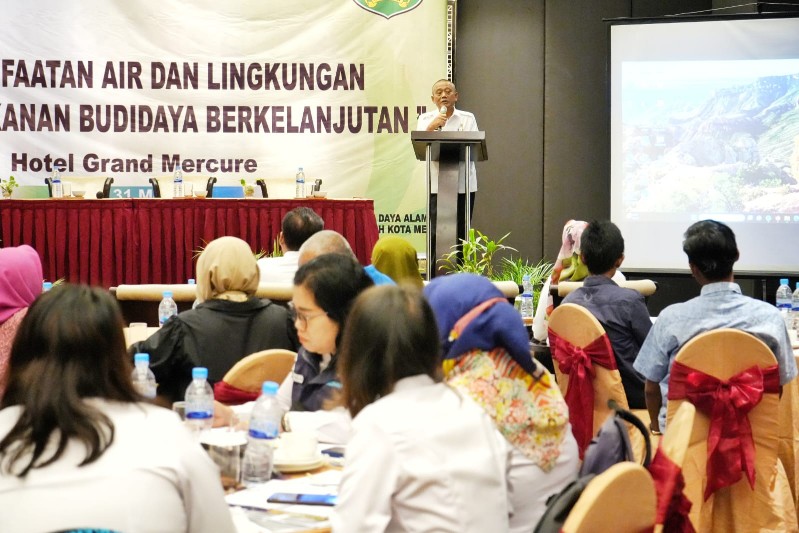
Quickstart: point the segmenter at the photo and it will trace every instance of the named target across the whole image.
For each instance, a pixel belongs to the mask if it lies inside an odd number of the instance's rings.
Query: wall
[[[538,0],[478,2],[474,0],[459,0],[456,78],[462,108],[474,112],[487,137],[489,160],[478,164],[479,190],[472,225],[495,239],[510,231],[509,243],[532,260],[556,258],[564,222],[572,217],[585,220],[610,217],[609,134],[607,63],[609,40],[606,19],[624,17],[655,17],[714,9],[721,13],[758,11],[756,2],[730,11],[726,8],[742,4],[733,0]],[[650,311],[655,314],[666,305],[698,295],[698,287],[688,275],[667,275],[649,276],[659,280],[659,292],[650,302]],[[744,292],[753,296],[771,295],[776,289],[776,280],[755,278],[742,282]]]

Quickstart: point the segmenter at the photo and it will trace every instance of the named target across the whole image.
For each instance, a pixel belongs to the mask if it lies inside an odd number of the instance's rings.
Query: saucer
[[[316,469],[326,464],[324,457],[319,453],[314,457],[308,459],[294,460],[289,460],[281,461],[280,455],[276,453],[275,458],[274,467],[282,473],[294,473],[307,471]]]

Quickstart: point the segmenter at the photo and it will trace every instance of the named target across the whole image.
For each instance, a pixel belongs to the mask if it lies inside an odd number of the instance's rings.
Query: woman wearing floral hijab
[[[159,385],[157,393],[171,401],[182,400],[186,388],[191,380],[191,369],[196,366],[208,367],[208,380],[212,384],[222,379],[232,366],[246,355],[270,348],[281,348],[296,351],[299,346],[293,325],[286,309],[268,300],[254,297],[261,276],[250,246],[244,240],[228,236],[211,241],[202,252],[197,263],[197,296],[200,303],[195,309],[185,311],[167,321],[159,331],[146,340],[135,344],[129,349],[129,353],[141,352],[150,354],[150,365]]]
[[[481,406],[493,420],[499,432],[512,446],[508,463],[510,531],[531,531],[545,510],[547,497],[558,492],[575,477],[578,467],[578,450],[568,422],[568,410],[560,392],[551,375],[530,356],[528,335],[518,312],[487,278],[471,274],[456,274],[436,278],[423,290],[435,314],[443,350],[443,368],[446,382],[467,394]]]
[[[16,247],[0,248],[0,398],[6,387],[6,377],[11,346],[17,330],[29,307],[41,292],[43,279],[41,262],[38,254],[32,247],[25,245]]]

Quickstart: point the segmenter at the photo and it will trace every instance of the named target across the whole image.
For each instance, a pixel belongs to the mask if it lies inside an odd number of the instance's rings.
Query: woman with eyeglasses
[[[290,307],[301,346],[294,368],[284,381],[278,393],[278,400],[285,410],[291,410],[284,418],[284,430],[315,429],[320,440],[340,442],[347,438],[348,429],[339,424],[340,416],[323,412],[327,402],[340,388],[336,356],[342,333],[352,303],[358,294],[373,284],[361,265],[352,257],[340,254],[323,254],[302,265],[295,274],[292,300]],[[329,426],[329,432],[325,434],[325,426]]]

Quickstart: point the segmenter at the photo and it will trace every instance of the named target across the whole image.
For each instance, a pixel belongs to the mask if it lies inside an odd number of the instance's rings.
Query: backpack
[[[559,533],[567,517],[579,498],[583,491],[589,483],[597,475],[593,474],[586,474],[588,475],[578,477],[565,486],[560,492],[549,497],[547,501],[547,506],[545,511],[535,528],[533,533]]]
[[[648,467],[651,455],[651,446],[647,429],[641,420],[629,411],[622,408],[613,400],[609,400],[608,405],[614,412],[603,424],[587,448],[578,477],[563,488],[560,492],[549,497],[545,511],[535,528],[533,533],[559,533],[569,513],[590,481],[616,463],[635,460],[625,421],[631,423],[642,432],[645,438],[646,450],[643,466]]]
[[[603,472],[616,463],[635,460],[626,422],[632,423],[643,435],[646,449],[643,465],[647,469],[651,458],[651,446],[648,430],[640,419],[631,412],[622,408],[613,400],[609,400],[608,405],[614,412],[603,424],[586,449],[583,462],[579,474],[580,476],[591,473],[597,475]]]

